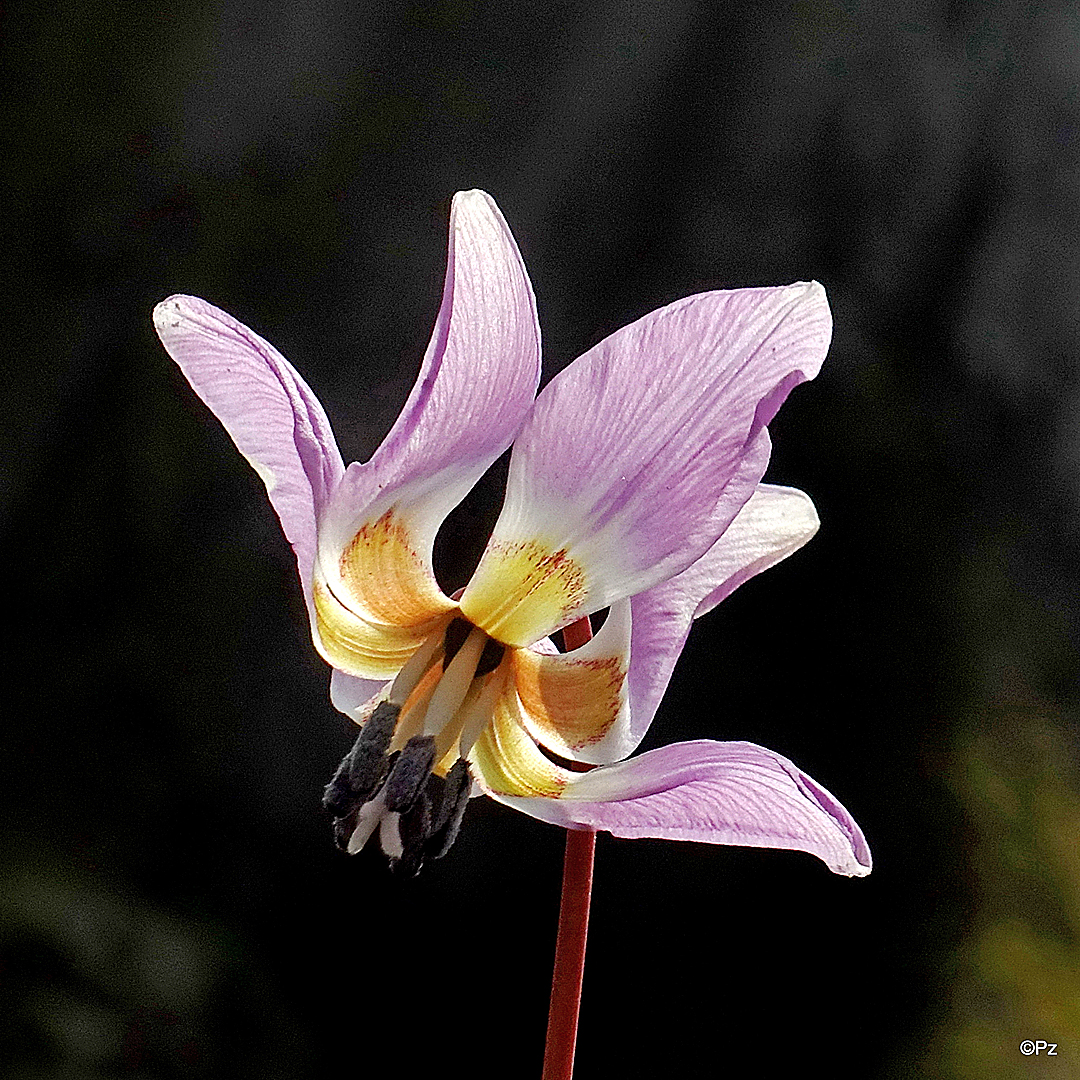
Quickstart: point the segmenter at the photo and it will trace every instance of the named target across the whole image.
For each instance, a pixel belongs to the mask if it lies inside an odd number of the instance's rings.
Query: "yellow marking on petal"
[[[543,754],[521,725],[513,685],[509,682],[506,693],[500,696],[491,722],[480,736],[468,757],[484,784],[496,794],[558,798],[574,775],[551,761]]]
[[[461,609],[464,616],[500,643],[520,647],[529,644],[564,624],[584,600],[586,593],[586,576],[581,564],[570,557],[565,549],[555,550],[538,540],[507,543],[492,541],[461,599]]]
[[[534,738],[556,753],[578,750],[602,740],[615,722],[621,709],[626,668],[619,656],[605,656],[582,659],[572,653],[554,656],[539,654],[525,648],[512,652],[517,691],[524,713],[524,723]]]
[[[443,595],[436,582],[428,560],[418,551],[406,522],[392,507],[379,518],[362,526],[339,557],[339,569],[343,590],[375,621],[401,626],[411,626],[453,609],[453,603]]]
[[[429,635],[435,632],[445,616],[437,617],[415,626],[402,626],[373,623],[361,618],[340,603],[325,585],[317,581],[313,590],[317,632],[316,643],[320,653],[332,666],[357,677],[371,679],[392,679]]]

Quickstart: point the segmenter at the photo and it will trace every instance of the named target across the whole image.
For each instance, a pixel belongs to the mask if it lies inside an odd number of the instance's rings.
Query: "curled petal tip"
[[[824,309],[824,317],[828,319],[830,330],[832,321],[831,309],[825,287],[819,282],[815,280],[797,283],[804,289],[804,297],[807,304],[818,306]]]
[[[191,329],[191,322],[199,322],[202,330],[208,330],[206,320],[210,320],[216,331],[223,326],[227,329],[233,320],[227,315],[201,298],[183,294],[173,294],[156,305],[153,312],[153,320],[156,328],[159,332],[179,329],[186,319]],[[251,334],[248,330],[239,323],[233,328]]]
[[[792,298],[797,306],[807,313],[811,310],[818,310],[818,318],[826,318],[831,330],[831,311],[826,289],[821,283],[815,280],[795,282],[779,290]]]
[[[785,287],[786,291],[791,292],[801,292],[806,300],[823,301],[827,300],[827,295],[824,286],[816,280],[800,281],[794,282]]]
[[[817,852],[833,872],[843,876],[862,877],[868,876],[872,869],[872,858],[868,844],[861,829],[846,809],[830,792],[792,764],[782,759],[789,768],[789,774],[806,797],[816,804],[825,816],[832,821],[847,841],[847,848],[841,847],[838,853],[829,858]]]
[[[674,744],[574,777],[556,797],[510,797],[494,794],[497,799],[535,817],[567,827],[591,828],[629,839],[645,837],[803,851],[819,857],[833,873],[860,878],[871,872],[870,851],[861,830],[846,809],[825,789],[783,756],[751,743],[699,741]]]

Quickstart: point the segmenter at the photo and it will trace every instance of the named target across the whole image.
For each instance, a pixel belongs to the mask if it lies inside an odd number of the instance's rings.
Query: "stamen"
[[[435,764],[435,739],[433,735],[418,735],[410,739],[398,756],[383,789],[387,807],[392,812],[404,812],[412,807]]]
[[[426,850],[426,854],[433,860],[444,856],[458,835],[465,810],[469,802],[472,784],[466,760],[459,758],[447,774],[441,790],[439,802],[432,810],[432,817]]]
[[[437,789],[446,782],[433,773],[412,808],[407,812],[400,815],[398,823],[398,833],[401,845],[401,853],[392,864],[392,869],[401,876],[414,877],[421,868],[427,853],[426,846],[431,830],[431,817],[432,799],[429,792]]]
[[[456,749],[465,720],[471,713],[473,704],[483,688],[485,680],[474,678],[470,685],[462,704],[451,718],[436,735],[436,766],[445,772],[458,755]],[[445,761],[452,749],[454,752],[450,762]]]
[[[389,698],[378,705],[325,790],[324,804],[334,816],[334,835],[338,846],[355,855],[378,829],[381,846],[396,873],[415,875],[426,859],[442,858],[457,836],[472,787],[466,761],[459,756],[444,777],[433,771],[438,762],[443,770],[458,740],[466,753],[489,722],[506,678],[505,673],[488,677],[500,664],[506,648],[464,620],[455,619],[442,631],[431,635],[407,662],[390,689]]]
[[[466,761],[459,759],[444,778],[436,774],[431,774],[410,810],[400,814],[388,814],[380,834],[384,851],[391,855],[393,872],[410,878],[418,873],[426,860],[441,858],[449,849],[458,833],[471,791],[471,782]],[[400,854],[394,856],[391,849],[395,843],[400,843]],[[396,819],[396,827],[386,824],[391,818]]]
[[[402,711],[402,717],[395,731],[391,746],[392,750],[400,750],[410,738],[422,732],[425,717],[432,697],[437,687],[441,674],[433,665],[424,675],[420,683],[407,700]]]
[[[387,702],[379,704],[361,731],[349,753],[345,756],[324,792],[323,805],[337,818],[346,818],[374,791],[385,775],[387,751],[400,713],[399,706]]]

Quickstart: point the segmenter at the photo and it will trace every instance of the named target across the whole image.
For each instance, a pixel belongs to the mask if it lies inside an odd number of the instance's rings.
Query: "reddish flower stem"
[[[569,829],[566,837],[560,910],[542,1080],[572,1080],[589,916],[595,847],[595,831]],[[584,644],[592,637],[591,624],[586,616],[564,629],[564,645],[569,650]],[[584,770],[589,766],[577,766]]]
[[[595,833],[590,830],[567,830],[558,936],[556,948],[542,1080],[572,1080],[591,894]]]

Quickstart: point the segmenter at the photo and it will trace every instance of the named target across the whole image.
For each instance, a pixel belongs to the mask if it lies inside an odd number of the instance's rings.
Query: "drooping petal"
[[[562,758],[602,765],[626,757],[636,746],[630,735],[630,713],[626,676],[631,657],[631,604],[625,600],[613,605],[605,622],[596,635],[578,649],[562,654],[528,648],[512,650],[510,654],[522,723],[534,739]]]
[[[328,421],[318,400],[286,359],[264,339],[215,306],[195,297],[175,295],[155,307],[154,326],[164,345],[195,390],[223,424],[240,451],[265,483],[270,499],[296,555],[302,587],[312,617],[312,568],[315,557],[317,520],[342,475],[343,464]]]
[[[698,560],[676,576],[631,599],[633,625],[630,668],[628,678],[631,707],[630,743],[636,747],[651,723],[689,633],[693,619],[711,609],[744,582],[798,550],[816,533],[820,521],[810,498],[798,489],[761,484],[717,542]]]
[[[871,869],[871,855],[862,832],[846,809],[828,792],[786,758],[753,743],[696,741],[669,745],[621,763],[578,774],[570,774],[556,798],[513,797],[491,791],[499,801],[539,819],[570,828],[600,829],[619,837],[689,840],[719,844],[800,850],[818,856],[834,873],[864,877]]]
[[[744,466],[747,456],[761,452],[759,436],[792,387],[817,374],[830,342],[831,319],[823,288],[815,282],[777,288],[705,293],[673,303],[616,332],[573,363],[544,389],[514,446],[505,504],[487,550],[460,603],[466,616],[499,640],[512,645],[525,645],[579,615],[649,588],[679,573],[708,550],[738,511],[765,470],[749,476]]]
[[[513,238],[493,199],[481,191],[455,195],[451,213],[448,265],[441,307],[417,382],[398,420],[369,463],[350,465],[320,525],[319,574],[339,603],[371,622],[413,626],[452,606],[439,591],[430,567],[433,538],[444,518],[516,436],[533,401],[540,371],[540,339],[533,292]]]

